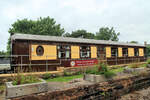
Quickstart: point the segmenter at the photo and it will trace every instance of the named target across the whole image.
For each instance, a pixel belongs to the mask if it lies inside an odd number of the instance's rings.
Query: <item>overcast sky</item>
[[[50,17],[55,19],[57,23],[61,24],[61,26],[65,28],[66,32],[70,32],[79,29],[85,29],[90,32],[97,32],[100,27],[108,26],[109,27],[114,27],[116,31],[121,33],[120,37],[120,41],[124,41],[124,42],[133,40],[138,41],[141,43],[145,41],[150,42],[150,0],[1,0],[0,3],[0,50],[6,50],[6,46],[9,35],[8,30],[14,22],[18,19],[22,19],[26,18],[30,19],[34,19],[34,20],[40,17],[45,17],[50,16]]]

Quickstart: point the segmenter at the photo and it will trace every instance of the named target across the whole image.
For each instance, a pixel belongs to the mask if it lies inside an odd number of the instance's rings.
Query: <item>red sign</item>
[[[83,66],[88,66],[98,64],[98,60],[96,59],[90,59],[86,60],[74,60],[70,62],[70,64],[72,67]]]

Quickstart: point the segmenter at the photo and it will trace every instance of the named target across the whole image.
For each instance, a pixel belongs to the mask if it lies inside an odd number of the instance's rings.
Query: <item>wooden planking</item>
[[[52,60],[57,59],[57,52],[56,45],[41,45],[44,49],[44,53],[43,56],[37,56],[36,51],[36,49],[39,45],[31,45],[31,60]]]
[[[97,58],[97,47],[95,46],[91,46],[91,58]]]
[[[128,55],[129,57],[133,57],[134,55],[134,48],[128,48]]]
[[[106,57],[109,58],[111,57],[111,47],[106,47]]]
[[[122,48],[120,47],[118,47],[118,57],[122,57],[123,52],[122,54]]]
[[[139,56],[144,56],[144,49],[143,48],[139,48]]]
[[[71,46],[71,58],[74,59],[79,59],[80,57],[80,53],[79,46]]]

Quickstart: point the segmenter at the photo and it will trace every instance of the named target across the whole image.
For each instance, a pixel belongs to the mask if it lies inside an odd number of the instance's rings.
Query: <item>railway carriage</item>
[[[85,66],[89,66],[97,64],[99,61],[103,61],[108,62],[106,63],[110,65],[119,64],[124,64],[134,62],[139,62],[144,61],[146,60],[145,55],[145,45],[140,44],[126,43],[110,41],[100,40],[89,39],[77,38],[63,37],[51,36],[37,35],[23,34],[15,33],[15,34],[11,36],[11,53],[13,56],[11,60],[11,65],[15,70],[18,66],[19,67],[23,68],[26,72],[30,70],[35,71],[56,70],[57,70],[57,67],[72,67]]]

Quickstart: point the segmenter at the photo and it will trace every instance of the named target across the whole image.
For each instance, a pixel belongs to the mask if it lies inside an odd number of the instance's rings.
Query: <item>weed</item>
[[[108,71],[107,65],[103,63],[100,63],[98,67],[98,71],[104,74],[104,73]]]
[[[70,72],[64,71],[64,76],[71,76],[72,74]]]
[[[107,78],[109,78],[115,75],[116,75],[115,72],[112,71],[108,69],[107,64],[101,63],[97,64],[99,65],[93,67],[93,69],[90,69],[86,70],[87,75],[88,74],[92,74],[103,75]]]
[[[75,75],[79,75],[83,73],[80,71],[79,71],[75,73]]]
[[[0,94],[1,96],[4,92],[5,88],[6,88],[4,84],[1,84],[0,87]]]
[[[104,75],[106,78],[110,78],[116,75],[115,73],[111,71],[108,71],[104,73]]]
[[[136,64],[132,64],[128,67],[133,68],[138,68],[139,66],[139,64],[138,64],[134,63]]]
[[[147,64],[142,64],[141,67],[147,67],[148,64],[146,63]]]
[[[105,92],[101,92],[100,95],[105,96]]]
[[[42,78],[44,79],[48,79],[52,76],[51,75],[50,73],[46,73],[42,75]]]
[[[18,69],[20,68],[18,66],[17,74],[16,75],[12,75],[11,77],[13,86],[14,85],[18,85],[22,84],[33,83],[40,82],[39,78],[36,76],[31,74],[31,75],[26,76],[22,74],[22,70]]]
[[[150,64],[150,59],[147,59],[147,64]]]
[[[12,82],[13,85],[16,85],[25,84],[31,83],[42,82],[39,80],[40,79],[35,76],[31,75],[28,76],[20,75],[16,77]]]

